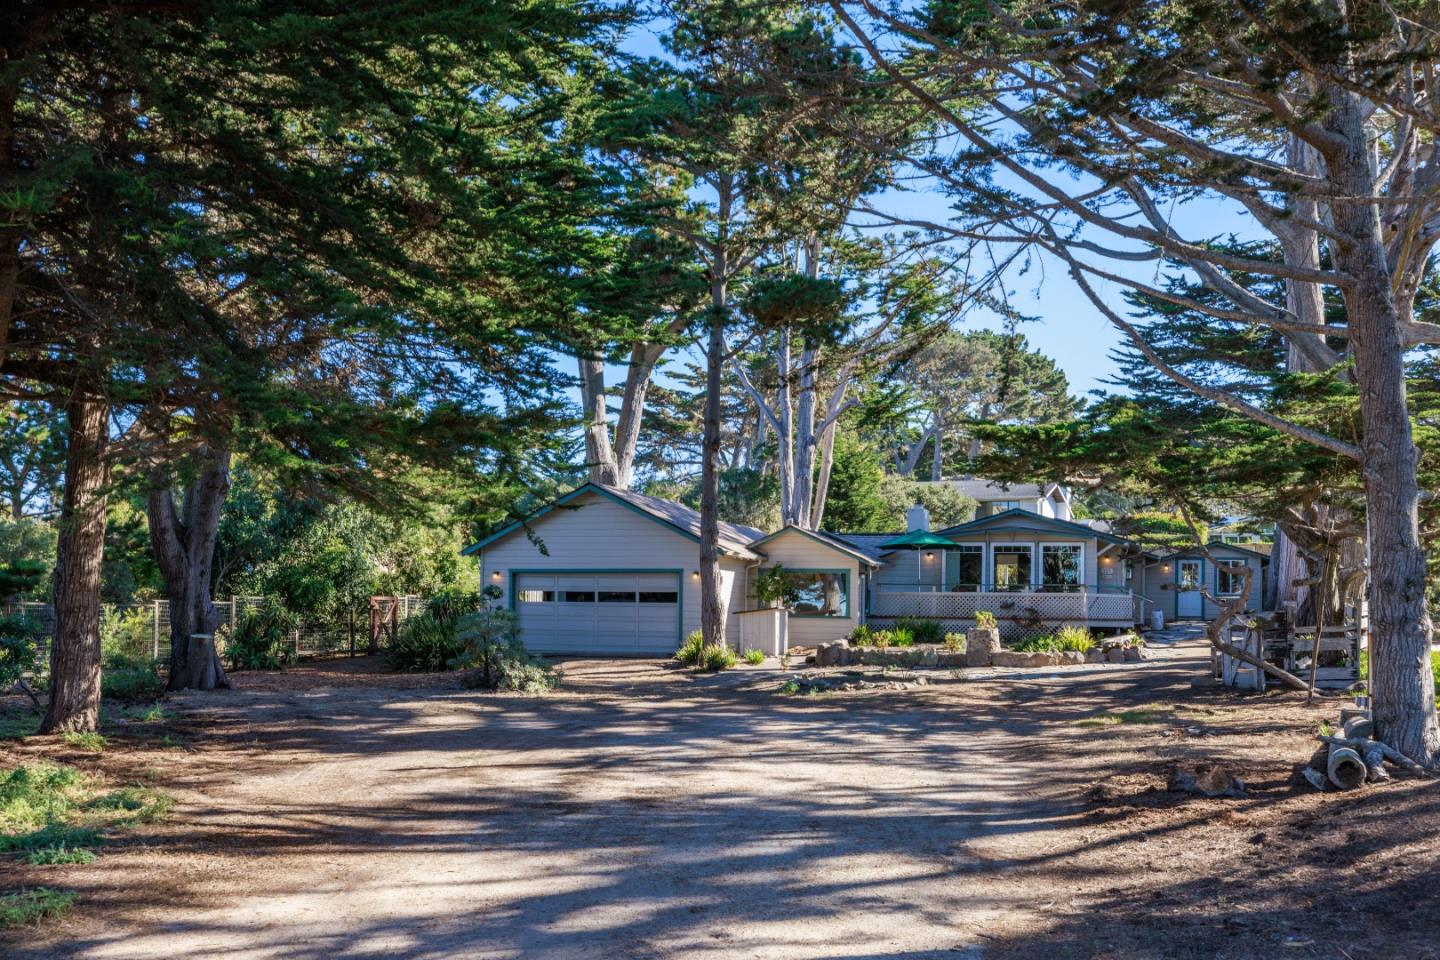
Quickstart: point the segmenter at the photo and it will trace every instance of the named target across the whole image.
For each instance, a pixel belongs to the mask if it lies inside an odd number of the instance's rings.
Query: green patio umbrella
[[[954,546],[954,542],[944,537],[922,530],[915,530],[880,545],[878,549],[887,550],[912,549],[916,551],[917,561],[917,587],[922,580],[921,551],[927,549],[941,549],[941,567],[940,586],[943,590],[945,575],[945,559],[944,548]]]

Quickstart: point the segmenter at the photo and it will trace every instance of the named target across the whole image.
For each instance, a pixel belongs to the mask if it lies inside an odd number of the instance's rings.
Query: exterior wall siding
[[[1179,594],[1176,588],[1179,561],[1195,559],[1201,563],[1201,579],[1205,591],[1214,594],[1217,588],[1216,565],[1198,551],[1166,559],[1146,565],[1143,595],[1150,603],[1146,605],[1147,617],[1150,610],[1159,609],[1163,611],[1167,622],[1177,619]],[[1254,578],[1246,612],[1262,611],[1261,592],[1263,584],[1263,560],[1252,554],[1217,545],[1209,548],[1215,558],[1242,560],[1248,565]],[[1220,606],[1206,596],[1202,603],[1201,619],[1212,619],[1219,614]]]
[[[833,617],[793,615],[788,618],[788,633],[790,646],[811,646],[844,638],[861,621],[865,600],[860,574],[861,566],[858,560],[798,532],[788,529],[756,548],[766,554],[765,566],[772,566],[777,563],[790,570],[844,570],[847,575],[849,598],[849,617]],[[750,603],[754,602],[753,578],[760,568],[751,570]]]
[[[698,568],[698,543],[645,515],[593,493],[541,516],[532,525],[532,530],[545,549],[545,553],[520,530],[488,547],[480,554],[480,574],[482,585],[498,587],[504,595],[498,602],[506,607],[511,603],[509,570],[583,570],[601,572],[608,570],[681,569],[680,639],[700,625],[700,580],[693,574]],[[727,639],[739,638],[734,612],[743,608],[746,562],[737,558],[721,557],[722,594],[728,598],[726,626]]]

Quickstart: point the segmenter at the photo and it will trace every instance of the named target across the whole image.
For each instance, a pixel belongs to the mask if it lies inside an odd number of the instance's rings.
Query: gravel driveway
[[[1178,757],[1244,756],[1272,743],[1276,791],[1290,762],[1312,746],[1293,732],[1275,740],[1276,724],[1304,726],[1322,713],[1285,700],[1256,712],[1222,703],[1190,716],[1165,703],[1192,704],[1205,653],[1195,641],[1182,639],[1149,664],[1004,672],[988,681],[942,678],[926,688],[811,697],[780,696],[778,674],[748,673],[698,680],[657,663],[591,661],[568,665],[566,691],[542,699],[364,686],[240,692],[185,701],[195,746],[150,760],[179,803],[174,816],[72,875],[83,906],[50,937],[15,945],[15,957],[441,958],[895,958],[1132,956],[1267,956],[1291,931],[1236,941],[1228,954],[1193,936],[1222,907],[1206,877],[1238,882],[1235,868],[1202,848],[1244,843],[1255,827],[1235,801],[1124,799],[1163,795],[1163,766]],[[1162,712],[1158,722],[1134,726],[1105,718],[1140,703]]]

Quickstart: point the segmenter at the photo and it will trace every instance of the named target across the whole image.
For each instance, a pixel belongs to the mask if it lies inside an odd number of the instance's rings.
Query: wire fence
[[[334,619],[303,621],[288,633],[295,657],[310,656],[357,655],[372,651],[370,604],[352,606]],[[102,634],[123,635],[124,648],[138,654],[142,649],[155,661],[168,661],[171,647],[170,603],[166,600],[153,600],[145,604],[102,604]],[[222,617],[216,631],[216,645],[221,649],[248,611],[264,606],[268,598],[261,596],[238,596],[214,601]],[[6,605],[6,614],[22,614],[40,626],[39,646],[42,658],[47,658],[55,621],[53,605],[45,602],[22,601]],[[424,597],[409,595],[395,598],[395,620],[397,624],[424,610],[428,601]]]

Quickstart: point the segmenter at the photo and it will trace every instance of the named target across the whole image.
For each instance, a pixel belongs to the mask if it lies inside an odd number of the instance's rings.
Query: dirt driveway
[[[1294,785],[1293,768],[1312,753],[1314,726],[1339,705],[1308,707],[1291,694],[1250,697],[1190,687],[1203,672],[1203,650],[1193,641],[1172,644],[1151,664],[985,673],[916,689],[802,697],[778,694],[778,674],[735,674],[699,680],[652,662],[570,663],[565,691],[539,699],[352,682],[311,689],[294,679],[181,702],[186,750],[117,752],[109,762],[155,780],[179,800],[173,817],[106,848],[96,864],[47,873],[21,866],[2,882],[62,885],[81,895],[71,919],[0,945],[3,957],[445,958],[800,958],[1335,957],[1436,957],[1440,940],[1440,789],[1406,782],[1353,795],[1321,795]],[[1165,778],[1176,762],[1226,761],[1251,785],[1249,799],[1211,800],[1165,792]],[[36,738],[0,758],[44,750]]]

